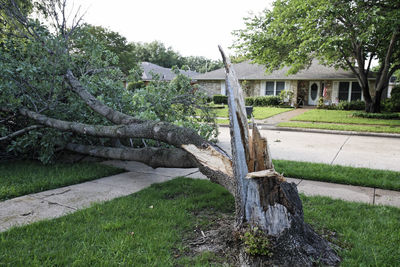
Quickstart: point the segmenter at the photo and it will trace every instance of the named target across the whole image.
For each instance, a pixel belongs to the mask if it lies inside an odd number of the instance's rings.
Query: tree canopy
[[[63,7],[65,1],[57,2],[58,7],[51,1],[40,1],[35,6],[36,13],[46,11],[42,16],[51,19],[56,23],[44,23],[37,19],[33,19],[20,7],[12,5],[19,2],[0,0],[0,6],[2,11],[1,18],[5,26],[2,32],[4,37],[0,39],[0,133],[0,146],[11,153],[37,158],[45,162],[51,161],[58,150],[65,148],[68,143],[79,143],[89,145],[111,145],[114,141],[108,138],[96,138],[76,135],[71,132],[42,127],[33,119],[21,114],[19,110],[24,109],[59,120],[65,120],[76,123],[96,124],[110,126],[110,120],[94,111],[71,89],[74,82],[79,84],[79,88],[84,87],[94,98],[105,103],[108,107],[142,119],[151,119],[155,121],[162,121],[194,129],[207,139],[212,139],[215,132],[215,124],[210,123],[212,119],[205,106],[204,97],[199,91],[194,91],[189,78],[179,74],[174,81],[168,83],[157,80],[149,84],[146,90],[129,91],[124,89],[122,82],[125,75],[124,71],[129,71],[137,62],[131,46],[125,38],[114,32],[98,27],[77,24],[67,25],[65,13],[49,13]],[[121,141],[132,147],[142,147],[144,143],[151,145],[140,138],[137,140]],[[194,115],[198,109],[203,110],[199,117]],[[155,146],[164,147],[162,143],[151,143]]]
[[[100,26],[86,25],[85,26],[88,32],[95,38],[105,46],[105,48],[114,53],[118,57],[118,61],[115,65],[119,67],[123,72],[124,74],[128,75],[130,70],[137,68],[139,62],[149,62],[163,67],[170,68],[174,67],[183,68],[202,73],[220,68],[224,65],[220,60],[211,60],[201,56],[191,56],[185,57],[171,47],[166,47],[161,41],[145,42],[128,42],[126,38],[117,32],[105,28]]]
[[[243,54],[258,63],[265,65],[269,71],[286,66],[290,67],[289,73],[294,73],[310,65],[313,58],[317,58],[321,63],[350,70],[355,74],[362,88],[367,110],[373,112],[380,111],[381,94],[388,84],[390,76],[400,67],[400,19],[400,2],[391,0],[278,0],[274,2],[272,11],[267,9],[261,14],[245,19],[247,28],[233,32],[237,39],[234,46]],[[372,97],[369,89],[368,78],[371,73],[371,64],[373,60],[378,60],[380,68],[376,74],[376,82]]]
[[[211,60],[201,56],[193,56],[185,57],[181,55],[171,47],[166,47],[162,42],[158,41],[154,41],[149,43],[133,42],[129,44],[133,47],[133,52],[136,56],[138,61],[144,61],[159,65],[160,66],[168,68],[171,68],[175,66],[179,68],[184,68],[202,73],[220,68],[223,66],[222,62],[219,60]]]

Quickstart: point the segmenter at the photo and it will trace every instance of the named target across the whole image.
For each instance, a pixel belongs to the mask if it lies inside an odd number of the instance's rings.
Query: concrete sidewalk
[[[23,225],[46,219],[56,218],[90,206],[91,204],[110,200],[115,198],[128,195],[144,189],[154,183],[159,183],[167,181],[179,176],[183,176],[193,178],[208,179],[196,169],[183,169],[161,168],[153,169],[144,164],[131,161],[106,161],[105,164],[124,168],[128,172],[83,183],[15,198],[6,201],[0,202],[0,232],[15,226]],[[326,196],[342,200],[362,202],[374,205],[388,205],[400,208],[400,192],[370,188],[327,183],[287,178],[288,182],[296,182],[299,192],[310,196],[317,195]]]

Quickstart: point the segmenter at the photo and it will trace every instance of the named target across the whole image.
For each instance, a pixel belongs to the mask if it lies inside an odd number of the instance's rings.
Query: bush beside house
[[[394,87],[391,92],[391,97],[387,99],[383,102],[383,109],[389,112],[400,112],[400,85],[398,85]]]

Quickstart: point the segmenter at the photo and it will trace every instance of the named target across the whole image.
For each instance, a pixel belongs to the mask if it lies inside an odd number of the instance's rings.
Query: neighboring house
[[[354,74],[350,71],[320,65],[315,59],[308,69],[304,69],[293,75],[287,75],[288,67],[268,73],[265,72],[265,67],[257,64],[253,64],[248,61],[233,65],[235,71],[239,80],[242,84],[243,90],[246,96],[262,96],[266,95],[279,96],[280,92],[284,90],[292,90],[294,93],[294,99],[301,99],[305,105],[317,105],[319,97],[324,97],[324,103],[337,103],[343,100],[349,101],[354,100],[363,99],[363,94]],[[195,77],[200,88],[210,96],[218,94],[226,95],[225,80],[225,70],[222,68]],[[369,78],[371,94],[374,95],[375,78]]]
[[[176,76],[176,75],[173,70],[151,63],[147,62],[141,62],[141,67],[143,71],[142,77],[142,81],[147,82],[148,82],[152,80],[154,75],[158,75],[158,76],[160,80],[169,81],[173,80]],[[179,70],[181,74],[183,74],[187,76],[193,80],[194,77],[199,75],[200,74],[194,71],[189,71]]]

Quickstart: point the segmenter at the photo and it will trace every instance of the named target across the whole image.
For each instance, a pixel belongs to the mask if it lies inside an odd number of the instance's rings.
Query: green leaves
[[[209,140],[216,137],[217,132],[216,128],[215,119],[210,109],[206,103],[206,96],[204,95],[191,85],[191,79],[184,75],[178,74],[175,79],[169,82],[157,80],[151,82],[144,88],[135,90],[131,99],[130,105],[130,114],[134,115],[139,118],[149,120],[170,122],[183,127],[191,128],[197,131],[200,135]]]
[[[382,54],[387,48],[390,35],[394,28],[399,27],[400,23],[398,19],[399,12],[390,1],[381,1],[385,9],[368,1],[356,0],[305,0],[276,0],[272,11],[267,10],[261,15],[246,19],[246,28],[235,32],[236,40],[235,48],[257,62],[266,65],[270,71],[285,66],[292,66],[290,73],[294,73],[307,66],[311,58],[316,57],[329,64],[347,68],[345,60],[356,57],[355,52],[356,46],[361,47],[364,59],[371,54]]]

